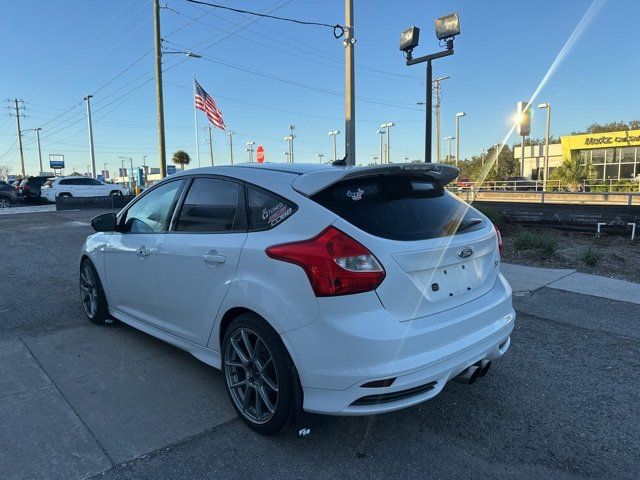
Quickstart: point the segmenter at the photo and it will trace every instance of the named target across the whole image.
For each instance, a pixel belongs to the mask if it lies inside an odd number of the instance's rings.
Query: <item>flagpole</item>
[[[194,111],[194,118],[195,132],[196,148],[196,152],[198,167],[200,167],[200,159],[199,138],[198,127],[197,114],[197,110],[195,104],[196,89],[195,84],[196,81],[194,76]]]

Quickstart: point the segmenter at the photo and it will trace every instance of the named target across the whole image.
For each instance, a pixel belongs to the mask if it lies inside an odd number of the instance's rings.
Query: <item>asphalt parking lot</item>
[[[92,326],[83,317],[77,293],[78,254],[84,238],[92,232],[88,221],[97,211],[70,211],[0,215],[0,479],[61,478],[149,479],[316,478],[638,478],[640,474],[640,306],[547,288],[514,299],[519,316],[508,354],[493,366],[488,376],[471,386],[450,383],[436,399],[413,408],[376,417],[313,418],[311,435],[299,439],[295,427],[273,437],[259,437],[238,420],[223,390],[221,375],[189,355],[121,324],[110,328]]]

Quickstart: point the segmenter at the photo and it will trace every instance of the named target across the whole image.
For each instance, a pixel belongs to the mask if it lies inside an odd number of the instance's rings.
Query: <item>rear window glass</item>
[[[281,223],[291,216],[295,211],[297,206],[291,202],[271,192],[254,187],[248,186],[247,191],[248,207],[251,230],[263,230],[273,228]]]
[[[483,224],[480,214],[436,184],[423,178],[401,177],[375,177],[360,180],[341,182],[315,195],[312,199],[367,233],[384,238],[407,241],[427,239],[451,235],[460,231],[467,232],[482,228]]]
[[[46,181],[43,185],[44,186],[51,186],[53,184],[54,180],[55,179],[50,179]]]

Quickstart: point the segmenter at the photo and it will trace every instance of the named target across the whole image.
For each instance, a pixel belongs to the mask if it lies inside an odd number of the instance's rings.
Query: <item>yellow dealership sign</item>
[[[627,131],[622,131],[566,136],[561,137],[562,150],[564,159],[568,159],[577,154],[579,150],[603,148],[609,148],[631,146],[640,146],[640,130],[631,130]]]

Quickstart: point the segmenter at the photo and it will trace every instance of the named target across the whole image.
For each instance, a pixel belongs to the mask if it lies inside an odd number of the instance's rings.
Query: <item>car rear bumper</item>
[[[464,305],[430,316],[399,323],[381,307],[375,293],[344,297],[327,302],[319,299],[322,314],[313,324],[282,334],[298,370],[304,394],[304,411],[337,415],[361,415],[387,412],[407,407],[427,400],[437,395],[448,381],[470,366],[482,360],[494,361],[504,354],[509,346],[515,318],[511,300],[511,289],[501,274],[490,292]],[[395,378],[391,386],[379,388],[362,387],[365,383]]]

